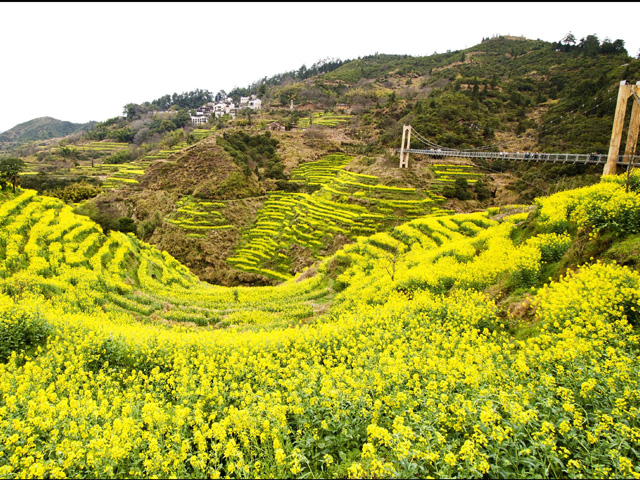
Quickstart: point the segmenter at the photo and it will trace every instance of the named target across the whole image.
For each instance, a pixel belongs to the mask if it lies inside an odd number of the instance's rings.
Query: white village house
[[[251,100],[249,100],[248,104],[248,108],[255,110],[259,110],[261,109],[262,101],[254,95],[253,95]]]
[[[191,115],[191,120],[193,125],[201,125],[207,123],[213,114],[217,119],[223,115],[229,115],[234,118],[239,110],[246,107],[255,110],[261,110],[262,102],[256,95],[252,95],[249,97],[240,97],[240,105],[236,107],[231,98],[226,98],[214,104],[211,102],[197,110],[195,115]]]
[[[192,125],[196,126],[201,125],[207,123],[210,117],[203,115],[198,115],[194,116],[191,116]]]
[[[247,107],[254,110],[258,110],[261,109],[262,102],[255,94],[248,97],[240,97],[240,109],[245,108]]]

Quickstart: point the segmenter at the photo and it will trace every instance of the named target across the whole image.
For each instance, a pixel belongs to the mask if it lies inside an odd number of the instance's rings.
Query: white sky
[[[622,38],[630,55],[636,57],[640,48],[640,30],[631,19],[638,12],[636,3],[463,3],[359,3],[0,3],[0,46],[2,53],[0,80],[0,132],[36,117],[48,116],[73,122],[102,121],[121,114],[124,104],[151,101],[165,94],[180,93],[199,88],[217,92],[247,85],[261,78],[292,70],[327,57],[350,59],[376,53],[426,55],[470,47],[493,34],[522,36],[556,42],[571,30],[577,39],[596,33],[600,40]]]

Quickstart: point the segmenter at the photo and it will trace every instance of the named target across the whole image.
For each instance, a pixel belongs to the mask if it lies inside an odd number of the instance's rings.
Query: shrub
[[[100,194],[102,190],[100,187],[83,182],[69,185],[65,187],[60,187],[53,189],[44,191],[43,194],[61,199],[67,203],[77,203],[81,201],[95,197]]]
[[[134,234],[137,230],[137,226],[134,220],[128,217],[120,217],[117,221],[117,230],[118,230],[124,233],[133,232]]]
[[[2,300],[0,297],[0,362],[6,362],[13,352],[19,353],[30,347],[44,344],[53,330],[51,326],[47,323],[38,310],[31,310],[24,307],[15,305],[6,306],[13,303],[5,300],[5,308],[2,307]]]
[[[555,233],[550,233],[548,234],[541,234],[527,240],[526,244],[534,246],[540,250],[541,256],[541,260],[544,262],[553,262],[559,260],[569,248],[571,244],[571,236],[566,233],[559,235]]]
[[[113,154],[106,158],[104,163],[111,164],[121,164],[130,162],[134,159],[131,151],[127,149],[121,150]]]
[[[546,231],[560,233],[568,230],[571,224],[575,224],[580,230],[596,232],[606,229],[614,230],[618,235],[640,232],[640,195],[634,192],[626,193],[623,187],[615,182],[605,182],[591,186],[559,193],[548,197],[535,199],[540,209],[540,224]]]
[[[627,180],[629,184],[629,190],[632,192],[640,193],[640,168],[634,168],[629,172],[629,176],[625,173],[618,175],[609,175],[601,177],[601,181],[605,183],[614,183],[623,186],[626,190]]]

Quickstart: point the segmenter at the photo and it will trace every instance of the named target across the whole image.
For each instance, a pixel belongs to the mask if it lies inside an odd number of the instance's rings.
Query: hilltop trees
[[[186,92],[179,94],[174,92],[172,95],[165,95],[150,102],[143,102],[142,104],[130,103],[123,107],[123,114],[128,120],[132,120],[141,116],[142,114],[155,111],[165,111],[173,108],[177,110],[191,109],[195,109],[213,100],[213,96],[210,92],[201,89],[197,89],[192,91]]]
[[[555,51],[562,52],[574,52],[590,56],[594,56],[598,54],[615,54],[622,53],[627,54],[624,44],[624,40],[620,39],[613,41],[607,38],[601,43],[596,34],[588,35],[577,42],[575,37],[570,31],[561,41],[552,43],[552,47]]]
[[[349,61],[348,59],[344,61],[338,58],[326,58],[317,61],[308,68],[303,64],[299,69],[277,74],[269,78],[265,77],[255,82],[247,87],[236,87],[227,95],[231,97],[247,96],[251,94],[257,94],[263,97],[267,92],[267,86],[281,86],[288,79],[291,81],[302,81],[313,76],[333,71]],[[283,104],[288,104],[289,99],[287,99]]]

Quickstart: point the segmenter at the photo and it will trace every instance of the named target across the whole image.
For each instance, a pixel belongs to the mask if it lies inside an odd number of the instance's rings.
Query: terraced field
[[[352,117],[351,115],[339,115],[331,113],[315,112],[312,115],[312,120],[310,121],[309,117],[302,118],[298,122],[298,128],[304,128],[308,127],[312,124],[316,125],[320,125],[334,127],[341,124],[348,122]]]
[[[102,163],[99,156],[94,162],[83,157],[83,152],[91,152],[106,157],[129,146],[127,143],[105,142],[93,142],[76,146],[72,144],[69,148],[80,153],[75,161],[76,165],[60,169],[53,174],[65,177],[84,176],[99,178],[103,183],[101,187],[105,190],[138,184],[138,179],[154,161],[161,160],[170,161],[171,157],[178,153],[189,145],[185,140],[168,149],[159,150],[143,156],[132,162],[117,164]],[[39,162],[29,161],[27,165],[27,170],[21,175],[36,175],[42,166]],[[201,129],[195,129],[191,132],[197,142],[212,134],[215,130]],[[55,147],[50,150],[54,153],[59,152],[60,148]]]
[[[150,154],[144,156],[139,159],[140,162],[147,162],[160,159],[162,160],[166,160],[190,145],[184,140],[167,149],[160,149]],[[113,153],[115,147],[122,148],[129,146],[129,144],[123,143],[94,142],[92,143],[78,147],[79,150],[103,151]],[[191,135],[193,135],[195,142],[197,142],[210,136],[216,129],[203,129],[197,128],[191,131]]]
[[[341,154],[327,155],[318,161],[303,164],[291,172],[292,180],[322,187],[314,194],[273,192],[258,213],[254,226],[243,235],[240,247],[228,261],[239,269],[282,280],[289,279],[293,275],[290,250],[295,245],[308,249],[318,260],[327,254],[326,247],[339,235],[351,241],[362,235],[369,235],[389,228],[405,220],[428,214],[442,215],[452,212],[436,207],[443,197],[426,192],[417,192],[416,189],[385,186],[374,176],[358,174],[344,170],[352,158]]]
[[[168,254],[139,241],[135,236],[113,231],[104,236],[100,227],[87,218],[74,214],[69,206],[54,198],[38,196],[35,191],[27,190],[10,201],[2,204],[0,211],[0,254],[0,280],[24,271],[34,276],[41,288],[60,293],[61,280],[76,282],[68,277],[81,278],[95,289],[105,291],[107,300],[103,307],[109,312],[124,312],[162,322],[190,322],[200,326],[219,324],[234,324],[239,322],[287,324],[312,315],[314,301],[328,294],[319,282],[311,282],[303,287],[292,285],[292,301],[282,301],[283,290],[266,287],[261,289],[216,287],[201,282],[185,267]],[[183,213],[196,212],[192,203],[184,202]],[[246,315],[246,320],[239,320],[242,315]]]
[[[485,175],[481,173],[475,172],[473,165],[449,164],[433,164],[429,166],[436,175],[436,184],[444,185],[454,183],[457,178],[465,178],[469,184],[474,184]]]
[[[640,227],[640,198],[637,181],[626,193],[624,175],[596,185],[536,199],[535,214],[523,219],[521,207],[459,215],[422,217],[347,245],[313,270],[275,287],[225,288],[202,283],[169,255],[122,233],[103,234],[98,226],[57,200],[26,191],[0,191],[0,472],[2,478],[634,478],[640,476],[639,460],[640,290],[637,253]],[[576,258],[605,242],[632,267],[612,262],[606,253],[575,268]]]
[[[102,186],[103,190],[106,190],[114,188],[119,188],[125,185],[134,185],[139,183],[138,178],[144,175],[146,168],[153,162],[140,160],[134,162],[114,165],[104,164],[100,166],[103,169],[109,169],[110,171]],[[89,174],[91,174],[94,169],[89,169]]]
[[[96,152],[108,154],[112,154],[129,146],[129,143],[115,142],[110,142],[101,141],[97,142],[92,142],[84,144],[78,145],[72,145],[68,148],[74,149],[80,152]],[[60,147],[54,147],[50,149],[53,153],[57,153],[60,151]]]
[[[203,201],[191,196],[183,196],[177,203],[175,212],[164,220],[191,232],[186,235],[194,238],[206,236],[206,231],[213,230],[235,228],[226,221],[220,211],[226,204],[220,201]]]
[[[93,163],[100,163],[100,158],[105,158],[128,147],[127,143],[100,141],[102,142],[93,142],[77,145],[69,145],[61,147],[57,146],[46,146],[38,147],[39,152],[48,152],[56,155],[60,155],[61,150],[66,150],[70,157],[66,159],[67,165],[59,168],[59,174],[64,176],[84,174],[85,173],[77,168],[85,166],[92,164],[90,158],[97,159]],[[27,170],[22,175],[30,175],[37,174],[43,165],[36,160],[34,156],[26,159]],[[63,156],[59,156],[57,160],[63,160]],[[71,167],[70,164],[76,164]],[[90,157],[86,155],[90,153]]]
[[[192,130],[191,134],[194,136],[196,141],[199,141],[209,136],[215,131],[215,127],[211,129],[205,129],[197,128],[193,130]]]
[[[313,185],[321,185],[327,183],[352,160],[352,157],[338,154],[339,155],[328,155],[317,161],[304,163],[291,171],[290,176],[291,181],[298,181]]]
[[[160,322],[189,322],[199,326],[244,324],[277,326],[312,316],[322,299],[327,297],[326,280],[320,277],[302,284],[294,282],[287,287],[245,287],[231,288],[214,286],[203,283],[170,255],[140,241],[133,235],[113,231],[105,236],[99,226],[85,217],[74,214],[71,207],[54,198],[39,196],[31,189],[0,205],[0,280],[27,272],[41,289],[61,295],[65,282],[86,282],[93,290],[106,292],[105,311],[126,313]],[[429,249],[459,240],[497,223],[488,219],[488,211],[466,216],[422,217],[366,240],[363,236],[356,245],[366,244],[385,251],[402,244],[405,250],[416,242]],[[301,215],[308,215],[310,224],[316,224],[315,217],[325,222],[350,224],[356,216],[340,216],[327,211],[318,214],[316,204],[308,203],[306,212],[302,210],[305,201],[287,202],[287,195],[278,195],[271,201],[271,206],[286,203]],[[223,205],[212,202],[198,202],[188,197],[181,201],[180,213],[197,218],[200,212],[217,217],[213,213]],[[293,224],[284,239],[291,238],[303,243],[305,235],[299,224]],[[263,223],[264,238],[275,237],[278,231]],[[290,278],[273,271],[272,275],[283,280]],[[308,245],[317,246],[313,239],[306,239]],[[265,244],[265,252],[269,252],[270,244]],[[264,274],[265,269],[255,269]]]

